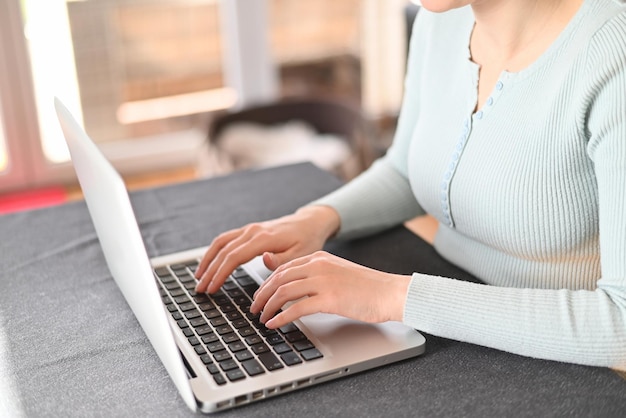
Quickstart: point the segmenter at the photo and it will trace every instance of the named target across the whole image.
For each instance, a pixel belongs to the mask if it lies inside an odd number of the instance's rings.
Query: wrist
[[[394,307],[393,311],[391,315],[394,321],[402,322],[404,315],[404,310],[406,302],[408,292],[412,276],[400,275],[395,275],[394,282],[394,299],[392,305]]]
[[[297,214],[307,217],[309,222],[316,225],[321,236],[326,240],[332,237],[339,231],[340,225],[340,217],[337,211],[333,208],[329,206],[317,205],[312,205],[303,207],[297,210],[296,213]]]

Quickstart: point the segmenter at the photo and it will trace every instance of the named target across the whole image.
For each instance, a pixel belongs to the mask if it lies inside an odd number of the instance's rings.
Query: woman
[[[233,268],[259,254],[274,272],[257,293],[250,311],[262,312],[261,319],[271,329],[313,312],[330,312],[369,322],[395,320],[432,334],[535,357],[597,366],[626,367],[626,4],[620,0],[426,0],[414,26],[403,105],[394,142],[386,155],[351,183],[289,216],[227,232],[214,240],[197,270],[198,291],[215,292]],[[440,221],[434,246],[442,256],[483,280],[488,286],[417,273],[407,277],[375,271],[319,251],[329,237],[350,238],[375,233],[426,212]],[[276,315],[282,304],[296,302]]]

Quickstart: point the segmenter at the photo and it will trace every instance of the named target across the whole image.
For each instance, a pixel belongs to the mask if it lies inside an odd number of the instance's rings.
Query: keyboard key
[[[266,338],[267,343],[273,346],[281,343],[284,343],[284,339],[277,333],[270,335]]]
[[[213,363],[212,357],[208,354],[205,354],[200,356],[201,359],[205,365],[208,365]]]
[[[215,309],[215,305],[213,303],[209,302],[201,302],[203,303],[199,303],[198,307],[201,311],[205,312],[210,310]]]
[[[233,321],[232,320],[232,324],[236,329],[240,329],[249,326],[249,322],[245,319],[244,318],[240,318]]]
[[[202,335],[201,327],[203,330],[208,328],[208,331],[203,333],[206,333],[211,330],[208,326],[205,320],[201,317],[196,317],[198,318],[194,318],[189,321],[191,326],[195,328],[199,335]]]
[[[183,283],[194,283],[195,285],[196,280],[195,278],[187,273],[178,276],[180,281]]]
[[[238,340],[234,342],[233,342],[228,345],[230,351],[234,353],[240,351],[247,349],[246,345],[242,342],[242,341]]]
[[[238,289],[238,287],[236,283],[229,279],[225,281],[222,286],[222,289],[228,293],[228,291],[236,289]]]
[[[284,335],[288,342],[294,343],[294,342],[306,339],[306,336],[300,331],[296,331]]]
[[[213,298],[215,303],[220,306],[226,304],[230,304],[230,300],[227,296],[222,294],[221,296],[215,296],[215,294]]]
[[[222,339],[224,343],[229,344],[239,341],[240,341],[238,337],[235,333],[229,333],[222,336]]]
[[[242,366],[246,372],[250,376],[254,376],[265,373],[265,371],[259,362],[255,359],[249,359],[251,360],[244,361],[242,362]]]
[[[185,270],[186,266],[182,263],[176,263],[178,264],[174,264],[170,265],[170,266],[173,271],[180,270]]]
[[[258,344],[263,342],[263,339],[255,333],[245,338],[246,343],[251,346],[254,345]]]
[[[239,288],[235,288],[237,289],[234,289],[226,291],[227,294],[233,298],[239,297],[245,295],[245,293],[241,290]]]
[[[248,275],[242,267],[237,267],[231,274],[235,279],[248,276]]]
[[[225,373],[227,374],[228,379],[232,382],[243,379],[245,378],[245,374],[240,370],[242,369],[236,368],[238,369],[231,370]]]
[[[259,287],[259,286],[255,284],[255,285],[243,287],[244,292],[251,298],[253,298],[255,294]]]
[[[224,371],[232,370],[233,369],[238,368],[238,364],[231,358],[228,359],[220,362],[219,361],[220,368]]]
[[[205,312],[204,311],[204,316],[208,319],[212,319],[217,317],[221,317],[221,313],[216,309],[212,309]]]
[[[225,313],[226,318],[231,321],[235,321],[236,320],[241,319],[244,317],[237,311],[233,311]]]
[[[238,330],[238,331],[241,336],[245,338],[250,336],[257,335],[255,330],[251,327],[245,327]]]
[[[219,337],[215,334],[213,333],[211,333],[207,335],[201,337],[202,342],[205,344],[211,344],[219,341]]]
[[[292,351],[285,353],[280,356],[283,361],[287,366],[291,366],[302,363],[302,361],[298,355],[295,352]]]
[[[199,345],[197,346],[195,346],[194,349],[198,355],[201,355],[206,354],[206,351],[203,346]]]
[[[207,370],[212,374],[219,374],[219,368],[216,363],[212,363],[207,365]]]
[[[214,356],[215,361],[219,363],[226,360],[231,359],[231,356],[229,352],[225,350],[223,350],[213,353],[213,358]]]
[[[289,323],[279,328],[280,332],[284,334],[291,333],[289,332],[299,331],[299,330],[296,325],[292,323]]]
[[[263,325],[262,325],[258,327],[258,331],[262,336],[267,337],[273,334],[274,334],[278,333],[274,330],[268,328]]]
[[[254,358],[254,356],[250,351],[246,349],[246,350],[236,352],[235,354],[235,358],[241,362]]]
[[[232,298],[234,303],[239,306],[242,307],[242,306],[251,304],[251,302],[250,298],[244,295],[242,295],[240,296],[234,297]]]
[[[185,312],[185,317],[188,319],[192,319],[196,318],[201,317],[202,314],[196,309],[195,308],[192,310],[188,310],[190,311]]]
[[[272,353],[271,352],[267,352],[259,355],[258,358],[265,367],[270,371],[271,371],[283,368],[283,366],[279,359]]]
[[[235,278],[237,282],[241,287],[254,286],[254,285],[258,286],[255,280],[248,275],[244,273],[245,274],[240,277]]]
[[[294,348],[299,351],[302,351],[307,350],[314,347],[313,343],[312,343],[308,340],[302,340],[294,343]]]
[[[173,282],[163,284],[165,285],[163,286],[168,290],[180,289],[180,286],[178,282],[174,281],[171,281]]]
[[[220,309],[223,313],[227,313],[232,311],[236,311],[238,309],[232,304],[230,303],[220,304]]]
[[[171,276],[168,268],[164,266],[163,267],[159,267],[155,269],[154,270],[157,276],[162,279],[166,277]]]
[[[228,325],[222,325],[217,327],[216,326],[215,330],[218,334],[222,335],[227,334],[233,332],[233,329]]]
[[[257,355],[268,352],[270,351],[267,345],[263,343],[261,343],[251,346],[252,351]]]
[[[286,343],[283,343],[273,346],[274,351],[278,354],[281,354],[287,352],[292,351],[291,347],[287,344]]]
[[[224,349],[224,348],[223,344],[219,341],[217,341],[207,344],[207,349],[212,353],[214,353]]]
[[[248,311],[246,313],[246,317],[251,321],[258,321],[260,317],[260,314],[254,314]]]
[[[216,327],[224,325],[228,323],[225,318],[221,317],[217,317],[210,320],[211,326],[212,324],[215,328]]]
[[[227,383],[226,379],[221,374],[217,373],[218,374],[214,374],[213,377],[215,381],[218,385],[223,385]]]
[[[192,329],[190,328],[185,328],[181,330],[183,331],[183,333],[186,337],[190,337],[194,335],[194,333]]]
[[[314,348],[307,350],[303,351],[300,353],[303,358],[307,361],[308,361],[323,357],[322,353],[318,350]]]
[[[200,343],[200,341],[195,336],[193,337],[188,338],[189,343],[193,346],[199,345]]]
[[[175,303],[180,305],[185,303],[189,303],[190,301],[188,297],[186,296],[180,296],[174,298]]]

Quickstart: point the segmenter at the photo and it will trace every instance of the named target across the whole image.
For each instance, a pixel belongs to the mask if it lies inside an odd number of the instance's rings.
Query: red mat
[[[60,187],[49,188],[34,190],[12,193],[4,195],[0,195],[0,214],[4,214],[8,213],[40,208],[61,204],[67,201],[67,194],[64,188]]]

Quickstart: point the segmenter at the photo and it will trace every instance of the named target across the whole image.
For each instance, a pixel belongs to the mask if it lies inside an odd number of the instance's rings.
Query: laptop
[[[194,411],[210,413],[262,400],[422,354],[425,349],[425,339],[420,333],[399,323],[367,324],[328,314],[309,315],[278,330],[268,330],[249,311],[252,293],[270,273],[258,257],[236,269],[218,293],[212,295],[196,294],[193,273],[207,247],[197,248],[149,259],[123,180],[61,102],[55,98],[55,106],[80,184],[110,272],[186,404]]]

